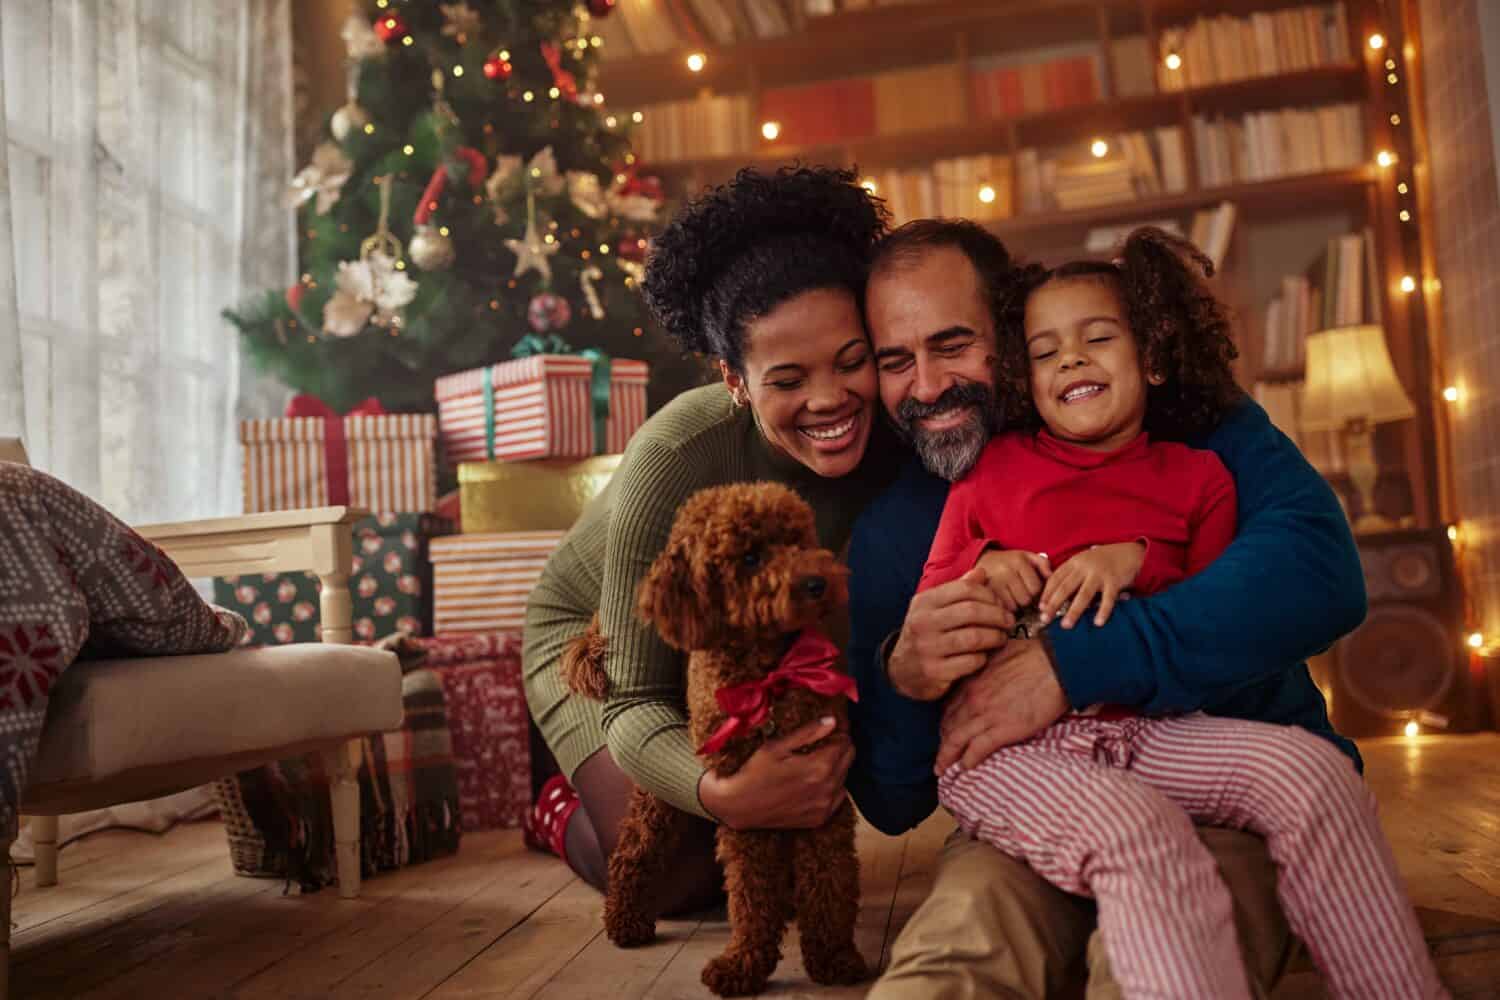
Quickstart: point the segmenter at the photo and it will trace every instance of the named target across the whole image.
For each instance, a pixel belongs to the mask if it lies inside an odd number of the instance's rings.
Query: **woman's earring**
[[[743,407],[749,404],[748,395],[743,388],[730,390],[732,405],[737,408]]]
[[[1159,386],[1164,384],[1165,380],[1165,376],[1155,372],[1148,373],[1148,383],[1154,386]]]

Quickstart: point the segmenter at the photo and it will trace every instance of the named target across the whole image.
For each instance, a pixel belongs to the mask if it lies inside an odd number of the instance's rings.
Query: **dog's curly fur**
[[[817,624],[847,601],[846,570],[817,542],[812,511],[792,490],[773,482],[714,487],[695,494],[679,510],[667,543],[639,588],[638,611],[673,646],[688,652],[687,699],[692,740],[701,746],[725,719],[714,695],[718,688],[761,678],[777,667],[792,633]],[[852,806],[846,800],[824,826],[810,830],[718,830],[718,857],[725,869],[732,934],[727,950],[704,967],[703,983],[722,997],[761,992],[778,963],[785,924],[796,918],[805,966],[811,979],[822,984],[850,984],[864,979],[868,967],[852,941],[860,890]],[[656,933],[649,888],[664,876],[680,842],[686,815],[637,787],[610,864],[604,919],[609,938],[622,948],[649,943]],[[767,739],[831,714],[847,732],[846,701],[794,687],[775,702],[768,724],[733,741],[706,763],[721,774],[735,773]],[[603,642],[595,623],[569,650],[567,676],[571,688],[585,695],[604,690]]]

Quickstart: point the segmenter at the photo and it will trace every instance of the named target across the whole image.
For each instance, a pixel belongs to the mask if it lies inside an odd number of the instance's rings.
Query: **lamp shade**
[[[1357,421],[1375,424],[1406,419],[1415,416],[1415,409],[1396,375],[1381,326],[1359,325],[1320,331],[1308,336],[1306,346],[1306,369],[1299,425],[1303,431],[1333,431]]]

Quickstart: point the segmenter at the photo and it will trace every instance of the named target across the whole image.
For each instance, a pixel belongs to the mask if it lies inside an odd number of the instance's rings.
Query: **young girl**
[[[1105,705],[1067,715],[1033,738],[996,752],[973,770],[954,765],[939,778],[940,799],[966,831],[1023,860],[1064,891],[1094,896],[1113,969],[1127,997],[1250,997],[1236,936],[1230,895],[1194,830],[1194,821],[1262,834],[1280,870],[1278,892],[1292,928],[1308,947],[1335,997],[1445,997],[1379,826],[1374,801],[1350,761],[1331,743],[1304,730],[1202,714],[1152,719]],[[1216,456],[1168,441],[1211,429],[1237,397],[1230,366],[1235,355],[1224,311],[1185,256],[1211,275],[1212,265],[1189,245],[1153,228],[1131,234],[1118,262],[1023,268],[998,332],[997,384],[1011,431],[993,439],[971,473],[952,487],[923,577],[923,590],[955,578],[982,561],[998,599],[1015,611],[1037,603],[1042,625],[1064,612],[1068,625],[1098,598],[1101,622],[1124,590],[1151,594],[1198,571],[1224,551],[1235,531],[1234,483]]]

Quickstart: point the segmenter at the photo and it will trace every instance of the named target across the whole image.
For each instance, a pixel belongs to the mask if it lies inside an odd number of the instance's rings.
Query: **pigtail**
[[[1237,356],[1227,311],[1205,281],[1214,274],[1213,262],[1190,242],[1154,227],[1141,227],[1127,237],[1116,265],[1128,320],[1141,348],[1142,360],[1152,383],[1148,391],[1146,428],[1153,436],[1179,440],[1206,433],[1214,428],[1241,394],[1233,378],[1232,363]]]

